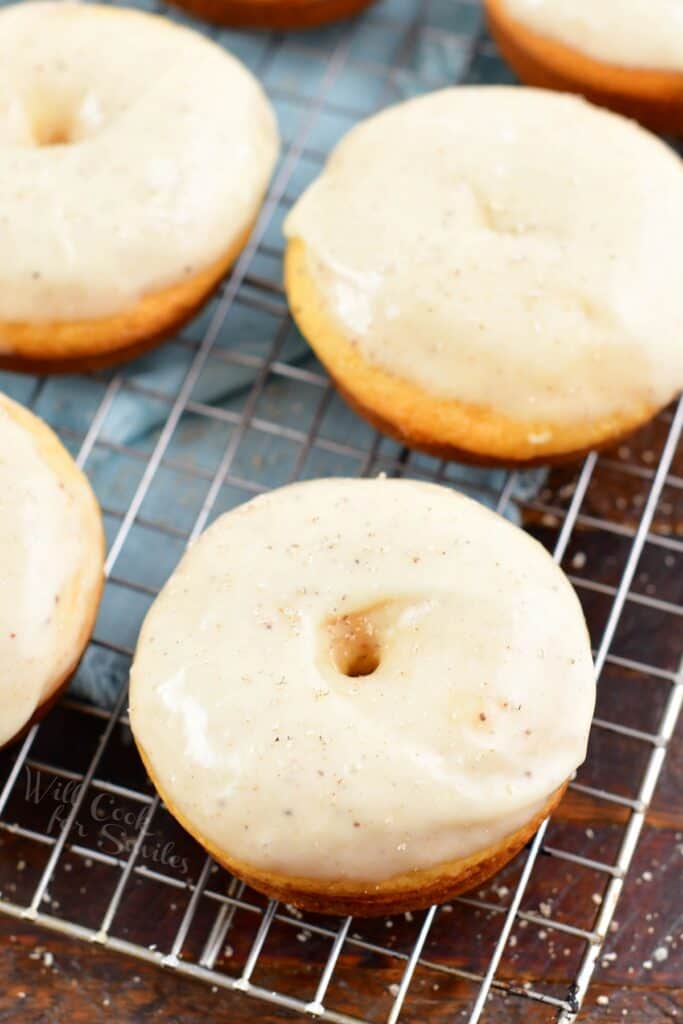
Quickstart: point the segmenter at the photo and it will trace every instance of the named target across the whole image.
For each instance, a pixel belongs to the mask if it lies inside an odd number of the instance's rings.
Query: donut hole
[[[45,147],[69,144],[71,141],[68,130],[63,124],[59,126],[53,126],[50,130],[43,133],[34,133],[34,142],[37,147]]]
[[[5,131],[0,139],[0,145],[7,142],[15,146],[31,148],[43,148],[70,145],[77,140],[72,118],[61,111],[42,110],[36,111],[17,107],[13,112],[14,116],[9,118],[9,123],[4,126]]]
[[[58,103],[40,105],[29,112],[30,122],[31,144],[37,148],[68,145],[74,141],[73,120],[72,113],[67,104]]]
[[[377,627],[370,616],[362,612],[358,612],[334,618],[328,622],[327,627],[330,643],[330,654],[337,671],[342,675],[352,678],[371,676],[377,669],[381,661],[381,646]]]
[[[109,119],[107,112],[96,92],[89,92],[83,97],[74,96],[71,92],[58,90],[48,93],[43,89],[37,89],[12,106],[5,121],[1,126],[0,143],[37,148],[73,145],[94,135],[104,127]]]

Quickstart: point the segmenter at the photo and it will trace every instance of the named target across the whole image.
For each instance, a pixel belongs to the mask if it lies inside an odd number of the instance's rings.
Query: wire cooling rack
[[[0,910],[271,1003],[340,1024],[363,1021],[424,1021],[433,1002],[451,1004],[472,1024],[487,1018],[495,999],[524,1000],[529,1022],[534,1007],[569,1024],[580,1009],[635,850],[682,702],[679,574],[671,569],[683,550],[676,519],[683,493],[682,405],[661,415],[636,442],[602,456],[590,455],[556,488],[534,476],[469,470],[410,452],[374,433],[342,404],[288,317],[281,284],[281,222],[286,208],[319,169],[328,149],[355,121],[388,102],[456,81],[508,81],[508,75],[485,34],[478,4],[461,0],[385,0],[354,22],[307,34],[212,33],[260,75],[277,109],[285,146],[262,216],[234,271],[202,314],[159,351],[124,369],[85,377],[34,379],[3,374],[0,385],[52,423],[89,474],[102,504],[109,541],[108,580],[95,634],[68,697],[18,747],[0,754]],[[174,822],[157,799],[133,750],[126,714],[126,678],[140,620],[187,544],[218,514],[270,486],[322,474],[373,474],[381,471],[435,480],[467,491],[533,530],[570,574],[586,609],[601,683],[589,754],[568,794],[595,828],[569,828],[560,815],[544,824],[525,851],[483,890],[428,912],[371,922],[308,915],[266,900],[219,870]]]

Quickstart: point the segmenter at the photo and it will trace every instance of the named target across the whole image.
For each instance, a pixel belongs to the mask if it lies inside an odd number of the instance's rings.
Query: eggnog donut
[[[188,10],[199,17],[222,24],[269,29],[307,29],[351,16],[369,5],[373,0],[171,0],[174,4]]]
[[[315,911],[371,915],[425,906],[480,883],[515,854],[559,800],[570,775],[584,756],[594,698],[593,667],[584,619],[572,587],[542,547],[526,534],[476,503],[440,486],[411,481],[327,479],[292,485],[258,497],[217,520],[188,552],[152,607],[142,628],[131,674],[130,714],[133,733],[148,771],[172,814],[226,867],[258,890]]]
[[[336,148],[323,171],[296,204],[285,222],[287,294],[294,319],[350,403],[381,429],[410,445],[442,457],[525,464],[573,457],[635,429],[670,401],[683,384],[683,163],[665,145],[630,122],[569,96],[522,88],[472,87],[444,90],[396,106],[356,126]]]
[[[104,536],[98,505],[86,479],[50,428],[26,409],[0,393],[0,717],[0,747],[15,737],[50,705],[75,668],[93,628],[103,582]]]
[[[639,120],[656,130],[678,134],[683,133],[683,6],[679,0],[485,0],[490,28],[504,56],[522,80],[528,84],[581,93],[593,101]]]
[[[0,366],[24,370],[80,369],[127,358],[147,348],[188,318],[211,292],[243,246],[258,211],[276,159],[278,143],[274,116],[263,92],[248,70],[215,44],[196,33],[153,15],[96,4],[26,2],[0,10]]]

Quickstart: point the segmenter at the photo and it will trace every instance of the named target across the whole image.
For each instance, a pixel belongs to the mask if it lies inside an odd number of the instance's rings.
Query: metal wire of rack
[[[563,564],[577,534],[591,530],[624,546],[619,574],[608,582],[589,572],[572,574],[579,592],[605,599],[595,653],[597,670],[643,674],[667,688],[650,728],[598,716],[593,731],[632,740],[644,749],[629,794],[577,777],[573,792],[619,809],[618,840],[607,857],[564,848],[546,821],[513,869],[506,903],[478,893],[401,921],[398,944],[356,921],[319,918],[265,900],[224,874],[187,838],[178,836],[160,804],[127,746],[126,685],[108,710],[73,694],[0,761],[0,833],[23,858],[21,874],[2,871],[0,911],[157,963],[169,969],[337,1024],[360,1024],[370,1012],[353,1004],[353,975],[359,955],[379,958],[399,973],[387,992],[381,981],[372,1019],[414,1020],[410,997],[419,974],[464,985],[468,1024],[484,1019],[491,997],[501,995],[545,1006],[564,1024],[575,1021],[603,946],[683,702],[683,682],[677,664],[661,664],[614,644],[627,608],[662,616],[682,614],[682,607],[633,587],[645,548],[681,554],[683,540],[654,530],[663,494],[683,483],[672,471],[683,427],[683,403],[658,418],[658,462],[648,467],[619,464],[618,471],[641,480],[644,489],[636,520],[627,523],[591,513],[586,496],[608,457],[590,454],[577,469],[566,502],[546,504],[542,496],[524,500],[551,527],[545,541]],[[506,74],[482,28],[481,13],[473,0],[388,0],[354,23],[305,36],[212,33],[247,58],[294,124],[263,211],[249,243],[209,311],[172,341],[182,372],[154,377],[155,356],[148,357],[143,374],[133,369],[58,382],[3,377],[3,385],[51,420],[97,484],[98,460],[120,458],[131,470],[123,497],[106,489],[102,499],[110,543],[106,566],[112,615],[101,617],[90,649],[91,665],[119,666],[119,682],[132,655],[135,627],[162,582],[162,570],[137,572],[126,552],[136,531],[141,531],[174,561],[217,513],[274,482],[260,473],[261,442],[284,481],[320,474],[319,467],[364,475],[383,471],[423,477],[471,490],[472,478],[459,468],[411,453],[342,417],[339,431],[327,429],[329,413],[339,403],[325,374],[310,356],[299,358],[280,284],[277,224],[307,174],[314,174],[336,136],[373,109],[417,90],[457,81],[504,79]],[[576,955],[564,982],[547,986],[542,977],[524,984],[508,969],[501,973],[514,928],[526,921],[575,944]],[[532,910],[525,900],[547,860],[601,879],[600,905],[557,914]],[[304,994],[268,964],[269,943],[276,932],[280,942],[313,938],[318,966]],[[468,913],[485,916],[486,969],[471,969],[464,960],[445,960],[430,945],[437,931],[454,943]],[[122,401],[159,408],[158,425],[143,442],[121,441],[108,428]],[[107,849],[79,823],[105,800],[126,823],[126,843]],[[150,498],[164,474],[195,496],[180,525],[167,520]],[[501,513],[520,503],[519,474],[484,474],[478,484]],[[224,371],[245,375],[238,401],[225,403],[197,395],[203,376]],[[94,870],[100,899],[58,901],[55,895]],[[232,343],[234,310],[258,323],[259,347]],[[165,930],[140,920],[140,902],[152,894],[173,925]],[[213,459],[189,461],[175,443],[187,428]],[[150,857],[147,844],[160,834],[169,834],[184,856]],[[59,793],[48,821],[35,788],[43,779],[48,792]],[[65,731],[80,738],[74,753],[56,733]],[[269,398],[284,391],[291,408]]]

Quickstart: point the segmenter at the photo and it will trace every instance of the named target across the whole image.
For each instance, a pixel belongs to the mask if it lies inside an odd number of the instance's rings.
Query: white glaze
[[[217,520],[188,552],[145,619],[132,668],[130,702],[131,725],[161,787],[181,817],[212,846],[253,866],[307,877],[375,880],[469,855],[522,826],[583,759],[594,697],[593,670],[585,625],[576,596],[561,572],[537,542],[478,504],[436,485],[396,480],[323,480],[287,487],[257,498]],[[380,665],[373,674],[353,679],[337,670],[330,649],[329,619],[382,605],[382,611],[371,613],[380,649]]]
[[[529,28],[595,59],[617,65],[683,72],[683,3],[679,0],[502,0],[510,15]]]
[[[433,393],[506,415],[524,423],[543,421],[549,430],[586,418],[598,419],[644,403],[649,408],[667,403],[683,385],[683,164],[664,144],[629,122],[572,97],[523,88],[471,87],[445,90],[395,106],[355,127],[334,151],[319,178],[306,191],[285,221],[286,238],[304,240],[309,271],[346,337],[356,343],[368,361]]]
[[[97,516],[93,501],[79,472],[60,477],[33,434],[10,413],[15,404],[0,394],[0,746],[16,735],[50,694],[72,662],[83,627],[84,616],[90,617],[91,603],[102,571],[101,552],[92,540],[99,542]]]
[[[255,217],[278,153],[277,129],[268,101],[252,75],[234,58],[202,36],[160,17],[91,4],[27,2],[2,9],[0,22],[0,321],[75,320],[101,317],[125,310],[146,294],[180,282],[221,258]],[[37,145],[56,136],[67,135],[70,145]]]

